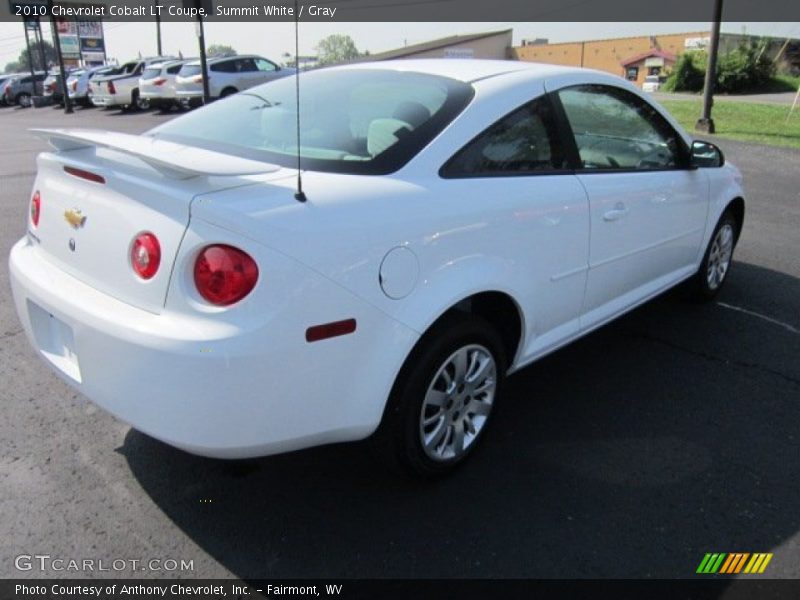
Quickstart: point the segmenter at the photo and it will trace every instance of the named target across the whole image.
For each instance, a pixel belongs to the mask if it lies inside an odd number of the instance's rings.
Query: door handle
[[[615,221],[627,215],[630,210],[621,202],[616,204],[614,208],[604,213],[603,218],[606,222]]]

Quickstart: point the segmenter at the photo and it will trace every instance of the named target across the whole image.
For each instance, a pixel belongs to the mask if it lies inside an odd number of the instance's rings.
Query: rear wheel
[[[711,300],[718,294],[727,279],[732,263],[733,252],[737,241],[738,226],[736,220],[730,211],[725,211],[719,221],[714,231],[698,271],[691,282],[692,294],[697,300]]]
[[[26,92],[21,92],[15,97],[16,104],[24,108],[30,107],[32,103],[31,95]]]
[[[472,453],[484,435],[495,407],[499,391],[504,380],[505,358],[502,343],[496,331],[483,319],[470,315],[453,315],[445,319],[424,336],[402,369],[389,399],[382,423],[373,439],[377,449],[387,463],[414,475],[428,478],[442,476],[454,470]]]
[[[149,99],[141,97],[138,89],[134,89],[132,93],[132,107],[136,110],[144,111],[150,109],[150,103]]]
[[[230,87],[223,89],[220,95],[220,99],[230,95],[237,93],[237,89]]]

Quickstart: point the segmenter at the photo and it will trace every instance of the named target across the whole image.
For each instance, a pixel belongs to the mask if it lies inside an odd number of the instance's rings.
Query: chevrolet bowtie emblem
[[[83,215],[80,209],[69,209],[64,212],[64,216],[65,220],[69,223],[72,228],[76,230],[84,226],[86,221],[87,217]]]

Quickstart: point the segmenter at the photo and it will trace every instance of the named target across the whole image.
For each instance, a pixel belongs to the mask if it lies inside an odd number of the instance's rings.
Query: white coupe
[[[701,298],[712,298],[726,280],[745,213],[741,176],[713,144],[693,141],[664,110],[622,79],[599,72],[510,61],[411,60],[352,65],[301,74],[299,129],[293,76],[264,84],[168,122],[141,136],[90,130],[37,130],[56,150],[39,155],[26,235],[11,250],[10,269],[16,309],[31,343],[58,374],[93,401],[145,433],[189,452],[223,458],[253,457],[371,436],[387,459],[425,477],[446,473],[468,457],[486,430],[506,376],[685,280]],[[301,160],[303,194],[295,193]]]

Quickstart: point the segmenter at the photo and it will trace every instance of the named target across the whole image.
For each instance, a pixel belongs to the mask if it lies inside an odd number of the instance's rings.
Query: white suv
[[[209,93],[212,98],[220,98],[271,80],[294,74],[295,68],[282,67],[271,61],[262,57],[253,55],[229,56],[209,59],[207,63],[209,75]],[[177,98],[192,104],[199,104],[203,96],[203,80],[201,64],[198,59],[185,64],[175,78]]]
[[[180,106],[176,94],[176,76],[183,66],[189,60],[176,60],[153,64],[145,68],[139,81],[140,97],[149,101],[151,106],[163,112],[169,112],[174,106]]]

